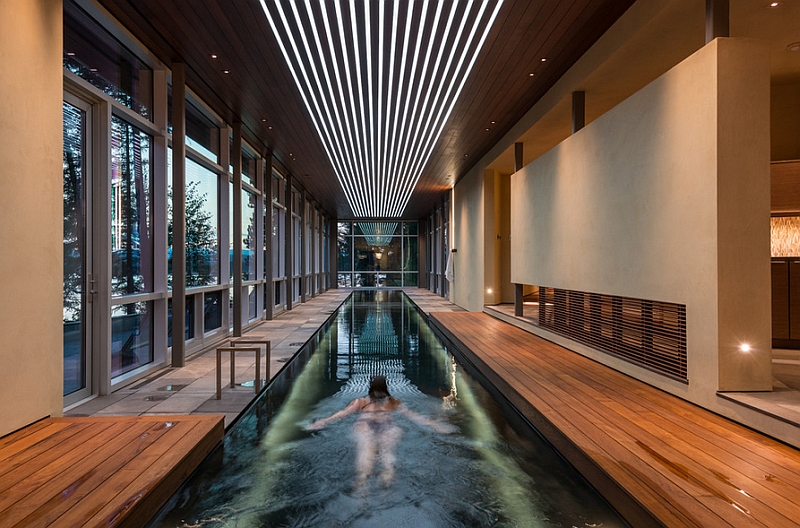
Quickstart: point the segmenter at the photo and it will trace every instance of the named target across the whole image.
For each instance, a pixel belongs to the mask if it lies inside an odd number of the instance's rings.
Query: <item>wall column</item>
[[[184,334],[186,309],[185,305],[186,289],[186,226],[185,219],[186,179],[185,170],[186,166],[185,117],[186,104],[185,65],[181,63],[172,63],[172,122],[173,126],[172,139],[172,150],[173,154],[172,169],[173,218],[172,247],[172,356],[171,363],[173,367],[181,367],[185,365],[185,339]]]
[[[242,232],[242,182],[241,178],[242,160],[242,146],[241,123],[233,123],[233,145],[231,154],[233,169],[233,284],[233,336],[237,337],[241,336],[242,328],[242,251],[243,247]]]
[[[274,286],[273,251],[272,238],[273,228],[273,202],[275,198],[273,194],[272,155],[267,153],[264,158],[263,184],[264,186],[264,216],[265,250],[264,254],[266,271],[264,275],[266,292],[265,299],[265,313],[264,318],[271,321],[274,317],[275,295]]]
[[[286,289],[286,309],[291,310],[293,306],[294,254],[294,224],[292,215],[294,207],[292,192],[292,175],[287,173],[285,181],[285,201],[286,207],[285,212],[286,216],[284,233],[285,237],[284,243],[285,253]]]
[[[514,315],[517,317],[522,317],[524,312],[523,298],[524,294],[523,289],[523,284],[514,283]],[[515,165],[514,170],[516,172],[522,169],[523,163],[523,142],[516,142],[514,145],[514,159]],[[573,121],[574,119],[574,106],[573,108]]]
[[[4,279],[0,294],[0,339],[10,345],[0,348],[0,369],[3,373],[3,382],[0,386],[0,437],[46,416],[61,416],[63,407],[63,147],[63,131],[62,2],[57,0],[6,0],[0,3],[0,47],[3,51],[4,73],[0,78],[0,162],[4,172],[0,182],[0,271]],[[10,346],[11,342],[25,346]]]

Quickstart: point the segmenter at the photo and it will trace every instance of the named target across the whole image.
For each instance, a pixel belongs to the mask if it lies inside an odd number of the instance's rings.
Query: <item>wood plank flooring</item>
[[[483,313],[430,313],[431,323],[505,395],[540,431],[634,526],[800,528],[800,451],[641,382],[495,318]]]
[[[144,416],[69,418],[47,418],[0,439],[0,527],[86,526],[91,527],[141,527],[151,518],[197,466],[224,437],[223,415],[187,416]]]

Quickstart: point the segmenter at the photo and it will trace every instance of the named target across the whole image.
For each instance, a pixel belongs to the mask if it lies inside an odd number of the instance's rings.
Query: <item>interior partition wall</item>
[[[260,147],[241,136],[234,142],[233,127],[220,118],[199,96],[186,89],[185,110],[185,181],[183,218],[174,218],[172,179],[172,99],[170,71],[91,2],[84,0],[64,1],[63,187],[64,191],[64,406],[69,406],[95,394],[108,394],[170,364],[170,346],[182,335],[186,355],[204,351],[232,334],[236,306],[243,329],[292,306],[291,301],[299,301],[304,290],[317,295],[326,288],[324,252],[325,212],[309,205],[307,234],[302,232],[301,215],[306,204],[316,204],[310,195],[304,200],[298,184],[290,185],[290,173]],[[172,254],[176,243],[185,247],[185,295],[173,300]],[[182,331],[172,329],[172,308],[184,310],[185,324]],[[185,226],[184,240],[174,240],[173,224],[180,220]],[[235,174],[242,182],[234,186]]]

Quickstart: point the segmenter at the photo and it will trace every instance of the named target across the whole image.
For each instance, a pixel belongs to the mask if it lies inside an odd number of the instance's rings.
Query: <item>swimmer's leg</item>
[[[401,428],[396,425],[392,425],[384,430],[377,441],[378,445],[379,455],[383,471],[380,477],[383,486],[387,487],[392,483],[395,474],[396,452],[396,448],[402,436],[403,432]]]
[[[367,480],[372,473],[376,462],[376,440],[374,434],[368,425],[362,422],[357,422],[354,427],[353,432],[353,436],[356,446],[356,481],[354,487],[355,493],[362,493],[366,492]]]

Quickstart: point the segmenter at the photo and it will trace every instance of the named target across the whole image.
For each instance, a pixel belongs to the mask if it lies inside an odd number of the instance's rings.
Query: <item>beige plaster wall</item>
[[[0,363],[0,436],[46,416],[61,414],[63,385],[62,304],[62,248],[63,226],[62,171],[62,5],[60,0],[3,0],[0,4]]]
[[[453,222],[452,226],[453,248],[457,249],[454,262],[455,270],[455,279],[451,286],[450,301],[470,311],[482,311],[484,303],[484,270],[485,266],[484,219],[484,175],[482,171],[473,170],[460,180],[453,189]]]
[[[670,380],[581,346],[568,346],[655,385],[710,406],[718,389],[770,390],[769,164],[768,53],[758,43],[739,39],[717,39],[511,177],[512,281],[686,304],[687,322],[689,386]],[[755,350],[745,356],[732,348],[746,340]]]

